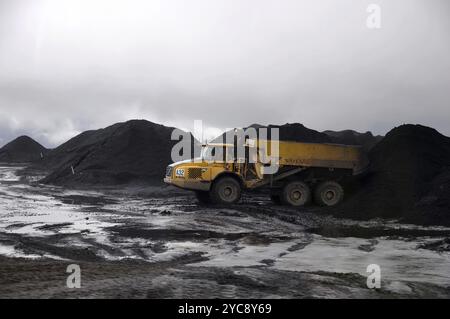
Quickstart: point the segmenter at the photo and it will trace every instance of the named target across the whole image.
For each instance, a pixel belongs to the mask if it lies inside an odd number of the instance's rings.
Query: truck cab
[[[234,149],[234,144],[217,143],[207,144],[202,146],[201,157],[193,159],[174,163],[168,166],[166,171],[166,175],[164,179],[165,183],[173,185],[182,188],[195,191],[201,197],[201,192],[210,192],[213,182],[223,177],[227,176],[232,178],[242,185],[243,179],[244,168],[242,164],[238,165],[237,161],[232,160],[232,153]],[[220,149],[222,150],[222,155],[219,159],[215,152]]]

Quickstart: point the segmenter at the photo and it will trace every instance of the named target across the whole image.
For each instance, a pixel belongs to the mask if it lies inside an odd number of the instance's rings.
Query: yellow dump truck
[[[273,201],[280,204],[295,206],[302,206],[312,201],[323,206],[334,206],[343,200],[344,190],[339,182],[347,176],[356,175],[364,171],[368,163],[361,147],[335,144],[308,143],[281,141],[277,142],[278,153],[276,157],[271,157],[271,141],[246,141],[244,156],[238,158],[235,144],[208,144],[203,146],[201,158],[174,163],[168,166],[164,182],[181,188],[195,191],[198,199],[201,203],[232,204],[238,202],[244,189],[267,188]],[[270,165],[277,164],[277,171],[270,174],[264,174],[263,168],[268,166],[267,157],[271,160]],[[221,150],[221,155],[218,160],[214,153]]]

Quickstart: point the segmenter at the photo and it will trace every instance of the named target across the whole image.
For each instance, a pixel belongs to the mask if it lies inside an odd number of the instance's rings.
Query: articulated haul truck
[[[344,190],[340,183],[346,176],[356,175],[363,172],[369,163],[361,147],[344,145],[282,141],[277,142],[278,156],[271,156],[271,141],[247,140],[244,146],[245,151],[242,157],[237,156],[236,144],[211,144],[203,145],[201,158],[174,163],[168,166],[164,182],[181,188],[195,191],[198,200],[203,203],[232,204],[238,202],[244,189],[268,188],[272,201],[281,204],[295,206],[302,206],[313,201],[320,206],[334,206],[341,202],[344,196]],[[277,171],[268,173],[264,168],[277,166]],[[215,155],[220,151],[220,159]]]

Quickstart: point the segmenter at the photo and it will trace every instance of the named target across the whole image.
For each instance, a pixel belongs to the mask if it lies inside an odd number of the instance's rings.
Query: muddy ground
[[[64,188],[37,184],[41,173],[28,170],[20,175],[21,166],[0,166],[0,298],[284,298],[450,298],[450,228],[438,227],[423,227],[399,224],[394,220],[376,220],[360,222],[332,217],[313,207],[294,209],[273,205],[265,194],[246,194],[240,204],[232,207],[208,207],[199,205],[190,193],[166,187],[111,188],[98,190],[68,190]],[[70,263],[81,266],[81,289],[70,289],[66,287],[67,267]],[[366,267],[375,263],[381,267],[381,289],[367,289]]]

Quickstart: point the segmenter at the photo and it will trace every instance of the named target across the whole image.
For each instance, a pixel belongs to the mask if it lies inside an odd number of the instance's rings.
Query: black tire
[[[232,204],[236,203],[240,200],[241,194],[241,186],[239,182],[235,178],[229,177],[223,177],[213,183],[210,194],[211,199],[214,204]]]
[[[202,204],[210,204],[211,202],[211,200],[209,192],[205,191],[197,191],[195,192],[197,200]]]
[[[291,181],[284,186],[280,197],[281,201],[284,205],[297,206],[303,206],[307,204],[311,201],[311,191],[309,186],[305,183],[301,181]]]
[[[271,194],[270,197],[271,200],[274,204],[279,205],[281,204],[281,199],[279,194]]]
[[[334,181],[326,181],[321,183],[315,188],[314,195],[314,199],[316,203],[321,206],[334,206],[339,204],[343,200],[344,196],[344,191],[341,185]]]

